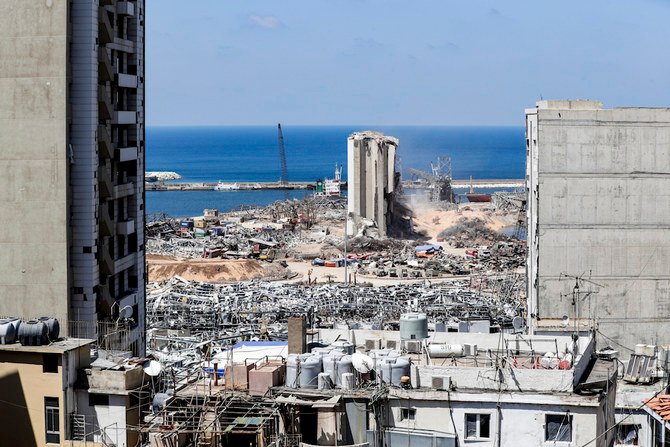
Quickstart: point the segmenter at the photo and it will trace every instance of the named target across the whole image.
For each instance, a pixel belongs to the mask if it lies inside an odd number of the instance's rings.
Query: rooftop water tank
[[[401,378],[404,376],[410,376],[410,359],[406,357],[400,357],[396,358],[387,358],[383,360],[381,367],[381,380],[386,383],[389,383],[396,386],[401,386]]]
[[[341,387],[345,386],[343,385],[344,377],[348,374],[353,374],[354,370],[352,362],[352,358],[349,354],[339,358],[337,365],[337,370],[336,385]]]
[[[37,320],[31,320],[21,324],[19,327],[18,338],[22,346],[40,346],[48,343],[48,330],[47,326],[44,322]]]
[[[16,331],[14,326],[11,320],[4,319],[0,321],[0,344],[13,344],[16,340]]]
[[[348,341],[344,340],[339,340],[332,343],[331,347],[335,348],[341,351],[346,354],[350,355],[354,353],[355,348],[354,344]]]
[[[323,371],[329,375],[333,383],[335,383],[337,379],[337,366],[339,361],[345,354],[338,351],[334,351],[329,354],[323,358]]]
[[[321,390],[325,390],[332,389],[333,387],[333,383],[328,373],[323,372],[318,374],[318,389]]]
[[[292,388],[299,388],[300,384],[299,379],[300,369],[302,361],[311,356],[310,354],[290,354],[287,358],[286,367],[286,371],[285,382],[287,387]]]
[[[428,347],[428,353],[431,358],[458,357],[464,356],[464,349],[463,345],[459,344],[429,344]]]
[[[420,340],[428,338],[428,321],[425,313],[412,312],[412,313],[401,314],[399,325],[400,325],[400,336],[401,340]]]
[[[60,329],[58,320],[52,317],[41,317],[37,319],[47,325],[48,333],[48,338],[49,342],[53,342],[58,340],[59,334],[59,329]]]
[[[322,369],[322,360],[320,356],[313,355],[301,362],[300,367],[299,380],[300,388],[311,389],[316,389],[318,386],[318,376]]]

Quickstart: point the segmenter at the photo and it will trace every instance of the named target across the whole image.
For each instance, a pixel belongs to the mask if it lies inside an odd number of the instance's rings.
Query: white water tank
[[[464,356],[464,349],[463,345],[459,344],[429,344],[428,347],[428,353],[431,358],[458,357]]]
[[[337,349],[346,354],[350,354],[350,355],[354,353],[355,348],[354,344],[348,341],[344,340],[340,340],[333,342],[330,346]]]
[[[337,379],[337,368],[339,359],[345,355],[344,353],[338,351],[334,351],[329,354],[323,358],[323,371],[329,375],[333,383],[335,383]]]
[[[342,375],[341,383],[342,381],[341,386],[343,390],[353,390],[354,388],[354,374],[352,373],[346,373]]]
[[[401,340],[420,340],[428,338],[428,321],[425,313],[412,312],[401,315],[399,324],[400,326],[400,336]]]
[[[318,387],[316,387],[320,390],[325,390],[332,389],[333,387],[333,383],[329,374],[324,372],[318,374]]]
[[[322,369],[322,360],[320,356],[316,355],[312,355],[301,362],[300,367],[299,380],[300,388],[311,389],[316,389],[318,386],[318,376]]]
[[[4,319],[0,321],[0,344],[13,344],[16,340],[16,332],[15,327],[10,320]]]
[[[396,386],[401,386],[401,378],[404,376],[410,376],[410,368],[411,362],[409,358],[405,357],[399,357],[397,358],[387,358],[383,360],[381,367],[381,380],[385,383],[389,383]]]
[[[299,388],[300,384],[299,379],[300,370],[302,361],[307,358],[311,356],[310,354],[289,354],[287,358],[286,367],[286,375],[285,382],[287,387],[292,388]]]
[[[349,355],[345,355],[338,360],[337,367],[337,373],[336,382],[335,382],[337,386],[343,387],[344,376],[347,374],[353,374],[354,370],[352,362],[352,357]]]

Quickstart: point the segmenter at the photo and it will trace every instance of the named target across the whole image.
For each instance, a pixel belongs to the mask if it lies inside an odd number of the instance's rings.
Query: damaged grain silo
[[[396,170],[396,151],[399,144],[398,139],[375,131],[364,131],[351,134],[348,138],[348,208],[349,216],[347,224],[347,230],[348,234],[355,236],[374,223],[380,236],[386,236],[388,225],[392,222],[395,196],[400,177]]]

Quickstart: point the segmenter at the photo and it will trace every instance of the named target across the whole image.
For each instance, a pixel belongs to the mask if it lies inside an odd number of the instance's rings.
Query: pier
[[[472,185],[473,189],[508,188],[520,188],[525,186],[525,180],[521,179],[481,179],[479,180],[452,180],[452,187],[455,189],[463,189],[468,188]],[[226,190],[227,191],[252,190],[310,190],[315,188],[315,182],[290,182],[286,185],[279,182],[229,182],[229,184],[236,184],[238,188]],[[145,187],[146,191],[196,191],[213,190],[219,182],[147,182]],[[424,189],[428,187],[427,183],[420,181],[413,181],[407,180],[402,182],[403,188],[410,189]],[[346,182],[343,182],[343,189],[346,189]]]

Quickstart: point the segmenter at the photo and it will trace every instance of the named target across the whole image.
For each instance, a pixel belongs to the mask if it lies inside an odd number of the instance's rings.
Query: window
[[[572,416],[568,413],[563,414],[546,414],[545,433],[545,440],[553,442],[572,442]]]
[[[400,418],[401,422],[403,420],[415,420],[416,413],[416,409],[414,408],[401,408]]]
[[[486,439],[490,438],[490,422],[491,418],[490,414],[466,414],[465,439]]]
[[[46,442],[58,444],[60,443],[59,421],[59,405],[58,398],[50,397],[44,397],[45,407],[45,424]]]
[[[58,367],[59,355],[57,354],[43,354],[43,373],[58,373]]]
[[[634,424],[622,424],[617,426],[616,439],[616,445],[639,445],[639,432],[642,426]]]
[[[89,406],[93,407],[94,406],[109,406],[109,395],[103,394],[99,394],[89,393]]]

